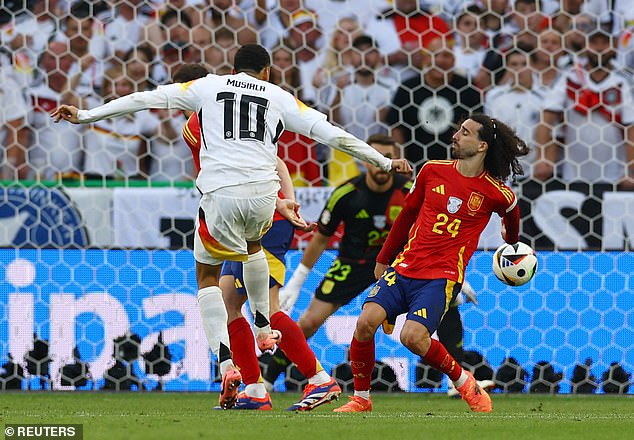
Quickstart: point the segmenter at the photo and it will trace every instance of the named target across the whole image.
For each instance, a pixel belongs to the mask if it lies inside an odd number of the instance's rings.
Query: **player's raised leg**
[[[401,341],[409,350],[418,355],[431,367],[441,371],[448,376],[462,397],[474,412],[490,412],[492,408],[491,399],[487,392],[478,385],[470,372],[464,370],[460,365],[449,353],[442,343],[432,338],[430,332],[436,330],[444,314],[460,289],[460,284],[445,279],[421,280],[407,279],[407,283],[410,292],[408,296],[410,310],[400,335]],[[369,297],[368,301],[374,300]]]

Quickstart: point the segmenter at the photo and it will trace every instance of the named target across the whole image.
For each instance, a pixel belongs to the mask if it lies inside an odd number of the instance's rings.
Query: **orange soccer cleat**
[[[219,401],[219,406],[223,409],[231,409],[235,405],[238,394],[238,389],[242,381],[242,377],[239,371],[234,368],[226,370],[222,377],[222,383]]]
[[[473,376],[472,373],[465,371],[468,377],[467,381],[461,386],[457,388],[463,400],[465,400],[473,412],[492,412],[492,402],[489,395],[477,382]]]
[[[361,397],[357,396],[349,396],[350,401],[342,406],[334,410],[334,412],[372,412],[372,403],[371,399],[365,399]]]

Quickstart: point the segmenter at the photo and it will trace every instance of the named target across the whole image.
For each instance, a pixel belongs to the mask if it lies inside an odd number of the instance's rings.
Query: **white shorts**
[[[220,265],[224,260],[239,261],[246,261],[248,256],[247,249],[247,241],[258,241],[271,226],[274,212],[276,199],[280,186],[277,181],[226,187],[213,192],[204,194],[200,200],[199,211],[196,221],[196,231],[194,239],[194,256],[197,262],[212,265]]]

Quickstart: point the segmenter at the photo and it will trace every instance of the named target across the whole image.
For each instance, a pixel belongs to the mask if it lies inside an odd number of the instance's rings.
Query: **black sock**
[[[290,360],[286,356],[282,351],[283,350],[278,349],[272,356],[267,366],[266,373],[264,376],[264,380],[271,383],[274,383],[281,373],[286,371],[287,366],[291,364]]]

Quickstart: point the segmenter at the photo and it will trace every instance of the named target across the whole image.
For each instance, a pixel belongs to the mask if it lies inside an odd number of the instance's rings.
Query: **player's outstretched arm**
[[[190,88],[183,88],[181,84],[175,84],[160,86],[156,90],[142,92],[138,92],[115,99],[107,103],[89,110],[81,110],[69,105],[62,105],[51,113],[56,123],[63,119],[73,123],[89,123],[104,119],[121,116],[147,109],[164,109],[173,108],[195,111],[200,99]]]

